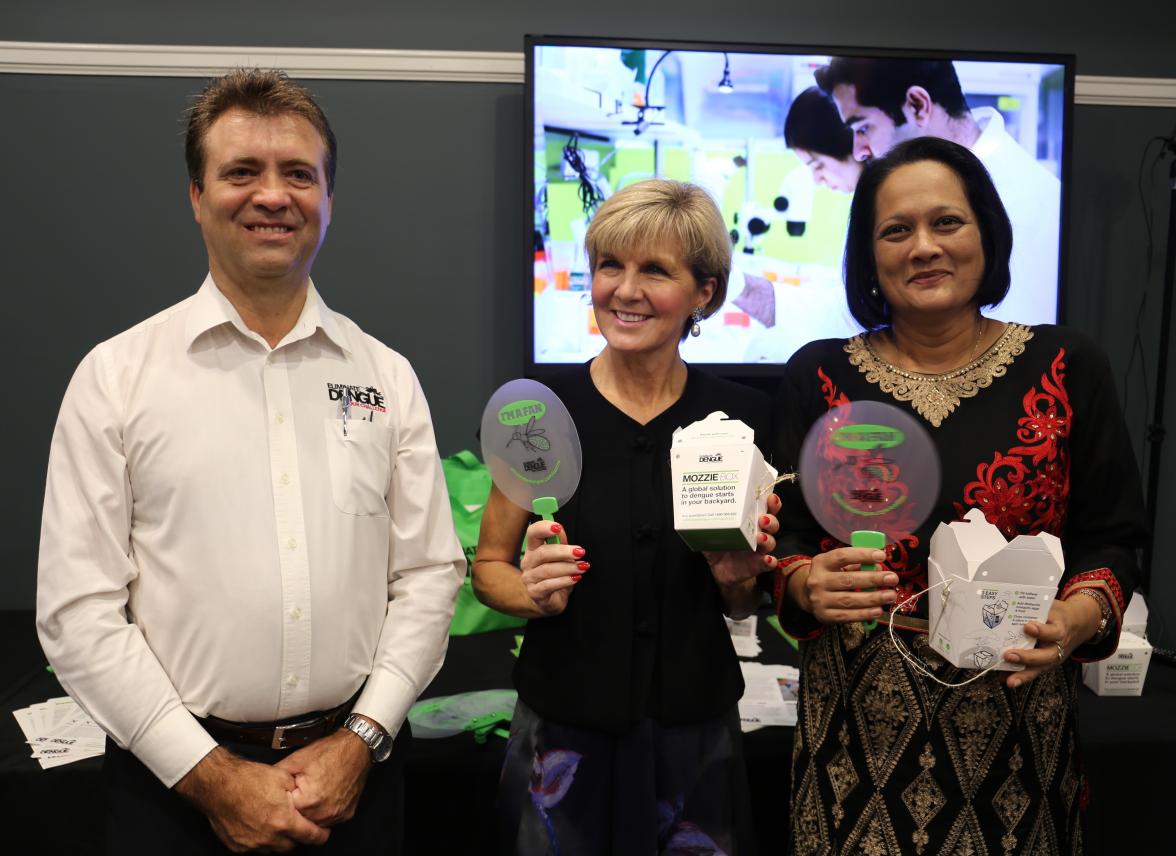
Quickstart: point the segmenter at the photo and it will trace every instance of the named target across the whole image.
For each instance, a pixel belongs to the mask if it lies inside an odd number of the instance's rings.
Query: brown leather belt
[[[207,732],[217,740],[267,746],[276,750],[299,748],[328,735],[342,725],[357,698],[358,693],[341,705],[330,710],[268,723],[240,723],[209,716],[199,720]]]

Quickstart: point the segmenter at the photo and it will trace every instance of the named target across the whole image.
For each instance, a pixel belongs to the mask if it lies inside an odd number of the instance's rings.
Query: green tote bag
[[[492,482],[488,468],[470,451],[463,450],[441,460],[450,499],[450,506],[456,532],[464,551],[469,569],[458,594],[450,635],[463,636],[498,629],[521,627],[527,623],[525,619],[504,614],[482,604],[474,594],[471,575],[483,510],[488,498]]]

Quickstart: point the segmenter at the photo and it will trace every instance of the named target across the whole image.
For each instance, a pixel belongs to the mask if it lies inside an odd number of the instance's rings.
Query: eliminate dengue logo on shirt
[[[356,407],[382,413],[387,412],[384,395],[374,386],[361,386],[327,382],[328,397],[331,402],[342,402],[347,396],[349,407]]]

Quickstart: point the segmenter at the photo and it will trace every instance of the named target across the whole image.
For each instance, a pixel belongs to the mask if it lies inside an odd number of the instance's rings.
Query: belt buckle
[[[286,739],[287,732],[299,732],[320,725],[327,720],[325,716],[317,716],[284,725],[274,727],[271,743],[271,748],[277,750],[284,750],[290,747]]]

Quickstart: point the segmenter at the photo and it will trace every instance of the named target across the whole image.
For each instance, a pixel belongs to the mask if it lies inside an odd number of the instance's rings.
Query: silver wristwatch
[[[360,737],[369,748],[371,762],[376,763],[384,761],[388,758],[392,749],[393,739],[384,731],[358,715],[350,714],[345,721],[343,727],[351,731]]]

